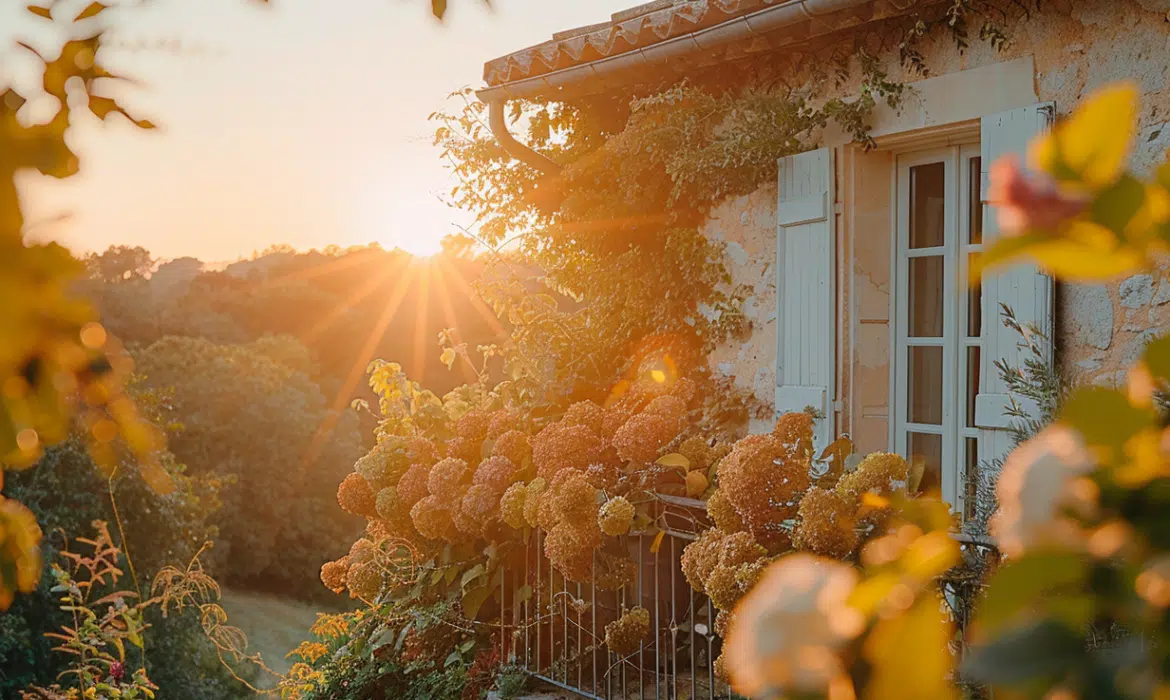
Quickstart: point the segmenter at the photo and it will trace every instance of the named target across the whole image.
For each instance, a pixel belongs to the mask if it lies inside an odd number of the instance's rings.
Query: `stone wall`
[[[927,41],[922,51],[934,77],[1029,57],[1035,62],[1034,93],[1041,101],[1055,101],[1059,115],[1067,114],[1081,100],[1106,83],[1126,79],[1136,82],[1142,91],[1141,125],[1133,165],[1145,174],[1165,157],[1170,136],[1170,0],[1046,0],[1043,11],[1011,30],[1012,46],[1000,53],[973,39],[969,51],[960,54],[949,35]],[[1147,342],[1170,326],[1170,283],[1156,275],[1140,275],[1099,285],[1059,285],[1057,292],[1057,355],[1063,368],[1080,382],[1116,383]],[[727,200],[713,211],[704,231],[713,239],[727,243],[727,260],[735,283],[751,285],[755,292],[746,305],[751,331],[719,348],[711,357],[711,366],[766,403],[773,402],[776,358],[776,185],[768,183],[751,195]],[[839,380],[853,398],[843,410],[838,430],[856,431],[870,449],[879,449],[886,420],[878,394],[888,396],[888,327],[873,306],[888,295],[888,267],[861,264],[868,246],[874,260],[882,260],[878,229],[888,232],[877,206],[872,223],[859,216],[851,201],[869,200],[867,193],[838,187],[847,215],[842,219],[873,234],[857,240],[857,251],[851,251],[849,284],[838,292],[859,297],[845,309],[857,309],[858,319],[847,319],[841,338],[856,344],[843,350],[849,359]],[[892,77],[908,81],[892,52],[883,56]],[[976,103],[988,96],[967,94],[954,99]],[[840,250],[848,251],[846,233],[840,225]],[[842,86],[842,94],[855,93],[857,84]],[[905,109],[915,109],[912,95]]]

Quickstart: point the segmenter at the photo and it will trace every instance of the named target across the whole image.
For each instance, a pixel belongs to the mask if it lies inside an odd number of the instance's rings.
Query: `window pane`
[[[937,338],[943,336],[943,288],[944,258],[940,256],[909,258],[909,305],[910,309],[909,334],[911,338]]]
[[[982,290],[980,281],[975,283],[966,290],[967,300],[967,337],[976,338],[981,337]],[[973,254],[968,256],[968,272],[972,269],[973,264],[978,256]]]
[[[912,167],[910,171],[910,219],[909,244],[910,248],[926,248],[944,245],[945,166],[942,162]]]
[[[969,190],[968,194],[969,202],[969,243],[974,244],[982,243],[983,212],[981,198],[982,177],[981,172],[981,157],[975,157],[968,160],[969,184]]]
[[[978,440],[974,438],[967,438],[964,440],[965,446],[965,453],[964,491],[965,495],[964,512],[965,519],[971,519],[977,515],[979,475],[978,458]]]
[[[918,493],[940,492],[942,487],[942,436],[932,434],[908,433],[909,459],[913,466],[920,459],[923,463],[922,477],[919,484]]]
[[[912,423],[928,425],[941,425],[943,413],[943,347],[910,347],[908,351],[908,409],[907,420]]]
[[[976,397],[979,391],[980,373],[980,346],[967,347],[966,374],[966,426],[975,428],[975,411]]]

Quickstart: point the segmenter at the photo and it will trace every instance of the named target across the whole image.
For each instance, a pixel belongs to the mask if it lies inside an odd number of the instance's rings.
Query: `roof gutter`
[[[561,167],[541,154],[521,143],[508,131],[503,109],[509,100],[526,98],[558,92],[566,86],[592,80],[602,89],[611,76],[637,68],[650,68],[693,53],[713,49],[755,36],[788,28],[806,21],[871,5],[873,0],[782,0],[780,4],[709,27],[642,48],[636,49],[592,62],[555,71],[539,76],[501,84],[477,91],[477,98],[489,105],[491,131],[505,151],[525,163],[545,173],[556,173]],[[919,0],[891,0],[898,9],[906,10]]]

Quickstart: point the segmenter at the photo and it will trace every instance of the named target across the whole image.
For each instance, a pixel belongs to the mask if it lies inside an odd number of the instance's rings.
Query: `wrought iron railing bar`
[[[542,531],[538,529],[534,531],[535,538],[536,570],[536,580],[535,591],[536,601],[535,605],[536,617],[535,638],[536,642],[535,647],[535,658],[534,662],[536,670],[540,671],[541,663],[540,658],[542,646],[541,633],[541,592],[543,587],[542,574],[543,549],[542,546]]]
[[[628,695],[628,689],[625,659],[619,655],[617,663],[620,665],[620,680],[619,691],[624,700]],[[620,604],[617,613],[620,616],[627,608],[626,585],[622,586]]]
[[[644,596],[644,567],[645,563],[644,558],[644,538],[639,534],[638,539],[637,556],[638,560],[637,571],[635,578],[636,595],[640,606]],[[645,668],[645,639],[639,641],[639,676],[638,680],[639,686],[638,694],[639,700],[645,700],[645,680],[643,676]]]
[[[568,644],[569,634],[569,606],[568,579],[562,574],[561,579],[563,596],[562,597],[562,639],[561,654],[564,661],[562,675],[564,682],[568,685],[569,679],[569,662],[570,656]]]
[[[670,537],[670,596],[670,645],[668,663],[668,667],[672,669],[670,680],[673,698],[678,698],[678,652],[677,648],[678,632],[676,583],[678,578],[674,575],[673,563],[676,556],[675,546],[676,538]]]
[[[583,632],[582,617],[583,613],[579,606],[576,611],[578,619],[577,624],[577,644],[575,656],[577,660],[577,687],[582,687],[582,680],[583,676],[582,663],[583,652],[582,641],[582,630]],[[577,596],[577,600],[583,603],[582,592],[582,586],[580,582],[576,582]]]
[[[596,550],[592,554],[594,575],[590,583],[591,591],[590,605],[591,613],[591,663],[592,691],[595,696],[597,693],[597,645],[598,641],[597,628],[597,607],[598,609],[596,578],[597,560]]]
[[[689,597],[688,608],[688,614],[690,626],[689,653],[689,663],[691,674],[691,688],[690,697],[693,699],[697,697],[696,681],[698,676],[696,660],[697,633],[696,629],[697,623],[694,605],[694,590],[688,586]]]
[[[522,617],[524,629],[524,668],[531,672],[530,663],[530,656],[531,652],[530,637],[531,594],[523,601],[523,610]],[[529,557],[532,548],[529,544],[525,553],[524,562],[524,584],[531,587],[530,578],[530,561]]]
[[[548,683],[552,685],[568,691],[576,695],[582,696],[590,700],[608,700],[609,696],[601,697],[590,693],[557,680],[555,678],[537,673],[533,673],[532,677]]]
[[[714,619],[713,607],[708,597],[706,604],[707,619],[711,628],[706,636],[707,644],[707,663],[709,675],[708,694],[709,700],[714,700],[716,692],[716,687],[717,679],[714,670],[713,639],[714,639]]]
[[[657,551],[652,551],[654,574],[654,592],[653,596],[654,620],[655,668],[654,672],[655,692],[655,700],[662,700],[661,691],[661,647],[660,632],[661,628],[660,617],[660,606],[659,559]]]

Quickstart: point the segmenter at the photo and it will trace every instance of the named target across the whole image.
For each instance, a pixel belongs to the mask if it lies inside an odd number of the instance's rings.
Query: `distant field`
[[[291,667],[293,660],[284,658],[286,654],[309,637],[309,628],[315,623],[318,608],[306,603],[262,594],[224,589],[221,602],[229,617],[228,624],[238,627],[249,637],[248,653],[261,653],[266,664],[274,670],[283,674]],[[271,678],[266,679],[261,676],[256,682],[267,687],[273,685]]]

